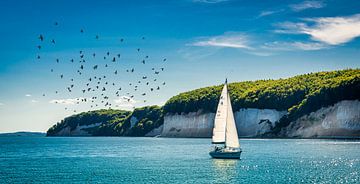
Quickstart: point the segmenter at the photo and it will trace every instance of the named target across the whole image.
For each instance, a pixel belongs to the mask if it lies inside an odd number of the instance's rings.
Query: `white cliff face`
[[[246,137],[252,137],[264,134],[264,133],[269,132],[271,128],[275,126],[275,122],[276,122],[283,116],[288,112],[284,111],[278,111],[274,109],[262,109],[248,108],[246,109],[241,109],[235,113],[235,118],[238,132],[239,136]]]
[[[281,131],[280,135],[287,137],[298,137],[302,138],[319,137],[360,137],[360,100],[346,100],[337,103],[332,106],[322,108],[308,115],[304,116],[293,122]],[[213,113],[202,113],[199,111],[197,112],[178,114],[169,114],[165,116],[164,121],[162,136],[169,137],[211,137],[215,114]],[[234,114],[239,137],[254,137],[259,136],[270,131],[271,127],[274,127],[276,122],[288,112],[284,111],[279,111],[272,109],[259,109],[250,108],[246,109],[241,109]]]
[[[318,110],[300,118],[294,122],[290,123],[290,125],[282,130],[281,134],[286,136],[293,137],[302,137],[306,138],[315,137],[360,137],[360,101],[356,100],[350,101],[346,100],[337,103],[333,106],[322,108]]]
[[[56,132],[56,136],[91,136],[91,134],[90,134],[85,130],[83,129],[96,127],[101,125],[103,123],[94,123],[96,124],[86,125],[80,125],[82,126],[77,125],[77,127],[73,130],[68,126],[61,130],[57,133]]]
[[[170,137],[211,137],[215,115],[214,113],[201,113],[201,111],[197,112],[188,113],[186,114],[184,113],[180,115],[178,114],[166,115],[164,118],[164,128],[161,136]],[[259,109],[249,108],[247,109],[241,109],[234,114],[237,128],[238,132],[238,135],[243,137],[246,136],[250,137],[257,136],[269,131],[271,127],[275,125],[275,122],[279,120],[282,116],[286,114],[286,111],[279,111],[272,109]]]
[[[200,111],[196,112],[193,112],[185,114],[180,114],[166,115],[164,118],[164,125],[163,130],[161,136],[170,137],[211,137],[215,114],[213,113],[203,113]]]

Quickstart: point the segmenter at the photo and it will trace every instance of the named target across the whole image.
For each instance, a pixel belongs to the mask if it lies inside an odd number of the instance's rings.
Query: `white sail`
[[[227,147],[234,148],[238,148],[240,147],[238,137],[235,121],[234,116],[232,109],[230,98],[229,94],[227,92],[227,101],[228,99],[227,105],[228,103],[227,107],[226,132],[226,141],[225,146]]]
[[[225,84],[222,90],[222,91],[218,105],[216,114],[215,119],[213,131],[212,142],[216,144],[220,144],[225,143],[225,131],[226,127],[227,111],[228,104],[227,85]]]

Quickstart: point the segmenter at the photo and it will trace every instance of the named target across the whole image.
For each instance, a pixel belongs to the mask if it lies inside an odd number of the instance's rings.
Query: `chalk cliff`
[[[317,111],[304,116],[291,123],[288,127],[283,128],[279,134],[273,136],[286,137],[312,138],[321,137],[360,137],[360,101],[356,100],[351,101],[346,100],[337,103],[332,106],[322,108]],[[164,116],[164,127],[161,135],[165,137],[211,137],[215,113],[203,113],[199,111],[195,113],[169,114]],[[286,111],[279,111],[272,109],[261,109],[249,108],[247,109],[241,109],[235,112],[235,119],[239,137],[260,137],[272,131],[279,119],[287,113]]]
[[[203,113],[200,111],[196,112],[187,113],[179,114],[169,114],[164,117],[164,127],[163,131],[161,135],[167,137],[211,137],[212,131],[215,115],[214,113]],[[238,132],[239,136],[244,137],[255,137],[263,134],[270,131],[270,130],[281,117],[287,113],[284,111],[279,111],[271,109],[259,109],[249,108],[247,109],[241,109],[235,113],[235,119]]]
[[[281,136],[292,137],[310,138],[313,137],[360,137],[360,101],[356,100],[350,101],[345,100],[337,103],[335,105],[323,108],[302,117],[293,122],[290,123],[290,125],[282,129],[280,133]]]

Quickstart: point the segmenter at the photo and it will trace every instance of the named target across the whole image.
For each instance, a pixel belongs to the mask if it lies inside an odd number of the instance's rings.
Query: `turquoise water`
[[[182,139],[158,138],[94,137],[0,137],[0,183],[360,183],[360,141],[348,140],[318,140],[240,139],[243,150],[240,160],[218,160],[210,159],[208,152],[210,148],[211,139]]]

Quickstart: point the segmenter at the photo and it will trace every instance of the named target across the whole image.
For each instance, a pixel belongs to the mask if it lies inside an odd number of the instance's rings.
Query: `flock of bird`
[[[67,86],[60,89],[54,90],[54,93],[60,95],[63,93],[78,95],[80,93],[83,97],[78,97],[74,98],[73,105],[88,104],[90,108],[110,108],[119,107],[119,104],[113,104],[114,101],[112,97],[120,98],[123,103],[131,103],[140,100],[146,104],[148,94],[160,91],[167,84],[163,81],[160,81],[159,75],[166,70],[164,67],[168,59],[164,58],[156,63],[161,63],[161,67],[158,67],[150,61],[149,55],[144,54],[140,46],[133,51],[140,57],[135,59],[138,63],[126,63],[129,67],[125,68],[123,67],[119,68],[119,63],[123,63],[128,62],[123,59],[122,55],[127,53],[117,53],[109,50],[104,53],[94,52],[90,53],[84,50],[79,50],[77,56],[67,60],[59,57],[53,60],[54,63],[59,64],[66,62],[71,63],[72,70],[73,68],[76,75],[70,75],[66,72],[57,71],[62,67],[51,67],[50,72],[54,74],[59,80],[66,80]],[[55,46],[58,41],[39,33],[38,40],[36,60],[41,61],[43,58],[41,52],[48,44]],[[142,72],[136,81],[131,81],[130,75],[136,73],[140,68]],[[121,84],[116,80],[116,76],[122,77],[122,79],[129,79],[126,84]],[[123,37],[118,40],[119,45],[123,46],[126,42]],[[77,112],[76,105],[75,108],[66,107],[63,109],[71,111]],[[91,39],[99,40],[102,38],[98,35],[94,35]],[[84,35],[86,34],[84,29],[80,29],[78,34]],[[64,103],[64,101],[59,100],[54,102],[58,104]],[[59,23],[55,21],[54,26],[59,28]],[[143,41],[147,39],[144,37],[138,38]],[[45,92],[42,96],[48,96]],[[143,72],[144,70],[148,72]]]

